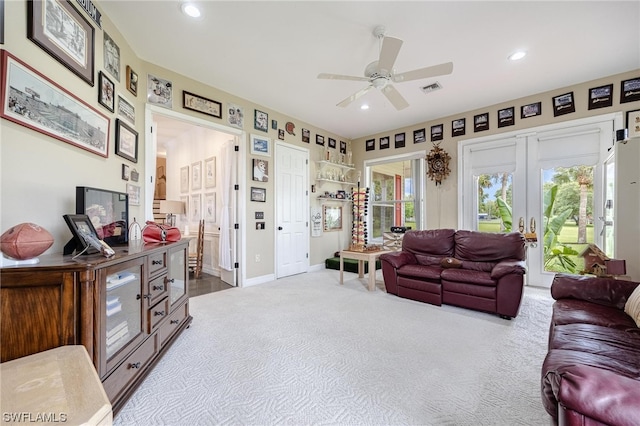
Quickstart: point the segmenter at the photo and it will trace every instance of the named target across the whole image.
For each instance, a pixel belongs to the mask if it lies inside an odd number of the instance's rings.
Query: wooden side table
[[[364,278],[364,261],[368,261],[368,268],[369,280],[368,287],[369,291],[375,291],[376,262],[380,255],[392,252],[389,250],[369,251],[361,252],[346,250],[342,250],[340,253],[340,284],[343,285],[344,260],[345,258],[358,260],[358,274],[359,278]]]

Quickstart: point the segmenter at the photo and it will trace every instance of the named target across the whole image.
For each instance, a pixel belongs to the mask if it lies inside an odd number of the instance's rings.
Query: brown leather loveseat
[[[388,293],[402,297],[436,305],[449,304],[497,314],[506,319],[510,319],[517,316],[522,297],[525,269],[525,238],[520,232],[502,234],[450,229],[431,230],[409,231],[403,236],[402,251],[380,255],[385,286]]]

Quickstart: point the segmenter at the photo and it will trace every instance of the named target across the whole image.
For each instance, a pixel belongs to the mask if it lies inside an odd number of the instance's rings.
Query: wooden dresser
[[[53,255],[40,256],[39,264],[24,266],[11,266],[0,269],[0,349],[2,362],[11,360],[64,345],[81,345],[85,346],[116,413],[172,342],[191,322],[188,300],[188,239],[173,243],[155,244],[132,243],[127,247],[115,247],[116,255],[108,259],[98,255],[81,256],[74,260],[71,256]]]

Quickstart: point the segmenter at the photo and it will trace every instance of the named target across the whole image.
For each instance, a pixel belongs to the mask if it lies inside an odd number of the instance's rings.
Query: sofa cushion
[[[638,286],[633,292],[625,304],[624,311],[627,314],[633,319],[638,327],[640,327],[640,286]]]
[[[413,254],[419,264],[434,266],[438,266],[443,257],[452,257],[454,254],[454,236],[456,231],[452,229],[438,229],[436,230],[428,230],[410,231],[404,234],[402,245],[402,250],[407,251]]]
[[[442,270],[439,266],[429,266],[412,264],[408,264],[401,267],[396,271],[399,276],[407,276],[407,277],[424,279],[434,281],[440,281],[440,278]]]
[[[444,280],[487,286],[496,286],[496,281],[492,279],[490,273],[486,272],[463,269],[444,269],[441,273],[441,278]]]
[[[496,262],[506,259],[524,260],[526,255],[525,248],[525,240],[523,235],[518,232],[504,233],[493,233],[464,230],[458,230],[455,234],[454,238],[455,246],[455,257],[461,260],[488,262]]]
[[[553,324],[558,325],[578,323],[585,324],[590,324],[613,328],[625,329],[635,327],[633,320],[621,310],[612,307],[601,305],[583,300],[569,299],[560,299],[553,304]]]

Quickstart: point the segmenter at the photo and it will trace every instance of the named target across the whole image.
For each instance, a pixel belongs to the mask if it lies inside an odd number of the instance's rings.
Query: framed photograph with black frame
[[[453,137],[465,135],[466,123],[466,119],[464,118],[459,118],[461,119],[452,120],[452,135]]]
[[[395,134],[394,139],[394,148],[401,148],[405,147],[406,143],[405,139],[406,135],[403,131],[402,133]]]
[[[302,142],[310,143],[310,131],[307,129],[302,128]]]
[[[257,131],[258,130],[265,132],[268,132],[268,113],[255,109],[254,112],[254,127]]]
[[[480,114],[474,116],[474,132],[477,132],[489,130],[489,112]]]
[[[116,154],[137,164],[138,150],[138,133],[132,128],[126,124],[120,119],[116,119],[116,145],[115,152]]]
[[[128,65],[126,67],[126,86],[129,91],[135,96],[137,96],[138,88],[138,76],[136,72]]]
[[[531,117],[541,115],[541,102],[535,102],[537,103],[526,104],[528,105],[523,105],[521,108],[521,117],[522,119]]]
[[[366,151],[371,151],[375,150],[375,139],[367,139],[365,143],[365,147]]]
[[[222,103],[194,94],[183,90],[183,106],[184,108],[212,116],[220,119],[222,116]]]
[[[511,126],[515,124],[515,111],[514,107],[510,107],[498,110],[498,128],[504,127]]]
[[[114,112],[115,106],[115,86],[113,82],[106,76],[106,74],[101,71],[99,72],[98,87],[98,102],[107,109],[111,112]]]
[[[554,117],[575,112],[575,104],[574,100],[573,91],[568,93],[553,97],[553,107]]]
[[[73,237],[64,248],[64,254],[71,254],[74,250],[79,253],[92,254],[98,253],[99,251],[89,246],[83,235],[88,235],[98,240],[100,239],[88,215],[80,214],[65,214],[63,217],[73,236]]]
[[[640,137],[640,109],[638,110],[627,111],[627,120],[628,138],[636,138]]]
[[[99,111],[67,91],[63,88],[5,50],[1,50],[2,64],[2,92],[6,94],[0,107],[0,116],[21,125],[49,136],[107,158],[109,154],[109,139],[110,119]],[[73,122],[78,132],[71,132],[64,126],[68,122]],[[38,101],[33,101],[34,93],[39,94]]]
[[[328,137],[328,147],[331,148],[335,149],[337,146],[337,144],[336,139]]]
[[[621,82],[621,92],[620,103],[625,103],[640,100],[640,77],[629,79]]]
[[[95,29],[89,22],[69,1],[53,0],[35,0],[27,2],[27,37],[41,48],[90,85],[94,86],[94,57]]]
[[[427,142],[426,141],[426,137],[425,128],[421,128],[423,129],[414,130],[413,134],[414,136],[414,144],[417,143]]]
[[[251,191],[250,200],[256,202],[266,202],[266,188],[251,187]]]
[[[608,107],[612,106],[613,102],[613,84],[601,86],[589,89],[589,96],[588,109],[590,110],[599,108]]]
[[[390,146],[390,137],[388,136],[384,136],[386,137],[382,137],[379,139],[380,149],[388,149]]]
[[[317,134],[316,137],[316,144],[324,146],[325,144],[324,136],[322,135]]]
[[[430,130],[431,134],[430,138],[432,142],[437,141],[443,140],[443,124],[441,124],[432,126]]]

